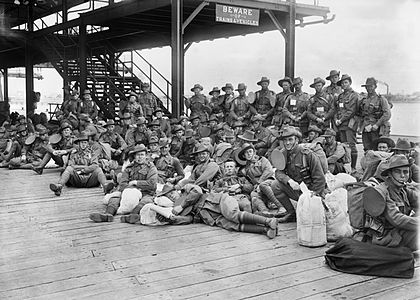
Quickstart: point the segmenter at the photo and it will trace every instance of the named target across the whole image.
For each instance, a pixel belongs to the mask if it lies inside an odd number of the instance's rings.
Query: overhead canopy
[[[43,29],[31,32],[9,29],[25,21],[24,7],[21,5],[13,10],[11,6],[5,8],[6,24],[6,29],[0,31],[0,68],[23,66],[25,61],[25,56],[24,46],[26,38],[38,39],[44,35],[55,33],[67,28],[76,28],[81,24],[102,26],[110,29],[100,32],[94,32],[87,35],[87,43],[94,48],[97,45],[101,45],[105,39],[114,46],[112,47],[119,51],[167,46],[171,45],[171,0],[134,0],[118,2],[96,10],[81,14],[79,18]],[[184,27],[186,19],[191,22],[185,27],[183,39],[185,43],[202,41],[274,30],[278,29],[266,11],[271,11],[281,26],[286,26],[286,17],[289,11],[290,3],[286,1],[267,0],[263,1],[247,0],[209,0],[205,2],[194,0],[183,0]],[[256,9],[260,10],[259,26],[253,26],[216,22],[215,15],[216,3]],[[326,7],[302,4],[296,3],[296,19],[302,21],[307,17],[315,16],[326,18],[330,9]],[[34,19],[59,11],[62,7],[61,0],[54,6],[34,7]],[[34,64],[48,61],[48,57],[35,48],[32,52]],[[81,0],[68,0],[66,6],[70,7],[85,2]],[[201,10],[195,10],[201,5]],[[44,0],[48,3],[55,2]],[[78,39],[75,35],[72,39]]]

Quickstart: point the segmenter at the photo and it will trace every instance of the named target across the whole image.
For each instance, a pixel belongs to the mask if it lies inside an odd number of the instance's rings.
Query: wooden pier
[[[179,226],[150,227],[120,223],[118,216],[113,223],[92,223],[88,217],[89,213],[103,209],[101,188],[85,189],[64,188],[61,198],[55,196],[48,188],[49,183],[57,181],[59,174],[57,169],[45,170],[41,177],[29,170],[14,170],[0,169],[0,237],[1,241],[0,268],[0,299],[187,299],[243,299],[247,298],[270,299],[393,299],[418,299],[420,295],[418,268],[413,279],[380,278],[339,273],[328,268],[324,262],[324,252],[332,244],[319,248],[307,248],[299,246],[296,239],[296,224],[279,225],[279,236],[272,240],[260,235],[232,232],[199,224]]]

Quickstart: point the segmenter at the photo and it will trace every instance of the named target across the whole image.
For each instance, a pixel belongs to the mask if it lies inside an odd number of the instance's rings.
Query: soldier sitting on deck
[[[289,198],[297,201],[301,193],[299,184],[303,181],[307,184],[309,189],[322,197],[325,193],[325,188],[326,182],[323,170],[319,159],[316,154],[309,149],[305,148],[298,144],[301,134],[297,128],[293,127],[286,127],[283,132],[282,137],[284,141],[284,149],[280,151],[280,156],[276,158],[277,164],[282,158],[284,165],[280,164],[282,168],[276,168],[275,177],[276,179],[271,186],[276,197],[281,203],[286,210],[286,214],[278,221],[282,223],[287,222],[296,222],[296,214],[295,209]]]
[[[73,143],[72,126],[68,123],[65,122],[61,124],[60,130],[61,134],[57,134],[50,136],[49,143],[46,147],[46,151],[47,151],[42,159],[38,164],[34,164],[32,168],[37,174],[41,175],[43,172],[43,170],[52,157],[55,163],[61,167],[63,167],[66,162],[62,159],[69,156],[73,149]]]
[[[127,145],[125,141],[119,134],[114,132],[115,127],[115,123],[114,120],[110,120],[105,124],[106,132],[103,132],[100,136],[99,141],[103,143],[107,143],[110,145],[111,153],[111,158],[119,162],[120,163],[122,163],[123,157],[123,152],[127,147]]]
[[[346,161],[345,162],[346,150],[342,144],[336,141],[336,133],[332,128],[328,128],[322,136],[325,137],[325,144],[323,148],[327,158],[328,166],[328,170],[334,175],[341,173],[346,173],[345,165]]]
[[[169,142],[167,138],[163,138],[159,140],[160,155],[155,160],[155,165],[158,171],[158,183],[169,183],[174,185],[178,183],[185,176],[184,171],[180,162],[178,158],[171,156],[169,152],[170,146]]]
[[[121,221],[123,222],[134,223],[138,221],[138,216],[136,221],[133,222],[131,215],[138,215],[146,203],[153,203],[153,197],[156,191],[158,177],[157,170],[153,163],[148,160],[147,155],[147,148],[142,144],[135,146],[133,150],[128,153],[134,156],[133,162],[124,169],[118,189],[121,194],[118,196],[110,198],[105,213],[93,213],[88,217],[95,222],[113,222],[113,216],[117,213],[121,200],[127,199],[139,201],[137,205],[133,210],[129,216],[122,216]]]
[[[12,129],[16,129],[16,136],[14,136],[14,132],[9,133],[13,136],[12,141],[12,143],[10,151],[4,156],[3,160],[0,165],[0,167],[8,167],[9,165],[10,160],[16,157],[20,157],[22,154],[22,149],[24,148],[26,139],[28,135],[27,129],[25,125],[20,125],[16,128],[13,125],[9,127]]]
[[[74,143],[77,143],[76,152],[71,154],[67,167],[60,177],[60,178],[57,184],[50,184],[50,188],[57,196],[61,196],[62,189],[64,184],[80,188],[85,187],[89,188],[101,185],[105,194],[107,194],[114,187],[113,183],[107,183],[106,178],[102,170],[98,164],[98,158],[89,147],[88,136],[84,133],[80,133]]]

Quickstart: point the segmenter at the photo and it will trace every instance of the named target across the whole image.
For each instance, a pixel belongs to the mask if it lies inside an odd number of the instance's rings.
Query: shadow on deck
[[[413,279],[396,279],[344,274],[330,270],[324,263],[323,254],[329,246],[311,249],[299,246],[296,240],[296,224],[279,225],[280,235],[272,241],[261,235],[231,232],[199,224],[183,226],[150,227],[120,223],[118,218],[112,223],[95,224],[88,219],[88,213],[103,209],[101,188],[75,189],[65,188],[61,197],[55,197],[48,187],[50,182],[57,182],[58,170],[46,170],[41,177],[29,170],[10,170],[0,169],[0,235],[1,243],[0,266],[0,298],[67,299],[183,299],[187,298],[228,299],[258,298],[263,299],[296,299],[301,298],[324,299],[358,299],[363,298],[388,299],[408,299],[420,297],[418,269]]]

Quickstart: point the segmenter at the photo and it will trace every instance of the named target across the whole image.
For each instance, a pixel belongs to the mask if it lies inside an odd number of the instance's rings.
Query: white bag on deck
[[[117,214],[126,214],[131,212],[137,205],[142,197],[142,194],[140,190],[136,188],[126,188],[121,194],[121,198],[120,205],[117,211]]]
[[[336,241],[343,237],[351,237],[353,233],[352,227],[351,227],[347,210],[347,192],[344,188],[340,188],[335,190],[331,193],[326,195],[325,199],[325,203],[328,209],[325,213],[326,217],[327,239],[329,242]]]
[[[344,173],[339,173],[335,175],[329,172],[327,172],[325,176],[327,185],[331,192],[339,188],[343,188],[345,184],[352,183],[356,182],[358,180],[352,176],[348,174]]]
[[[321,198],[318,196],[311,195],[311,191],[307,188],[306,184],[301,182],[300,187],[302,194],[299,198],[296,209],[297,217],[297,231],[298,243],[303,246],[312,247],[324,246],[327,242],[326,231],[326,223],[324,207]]]

